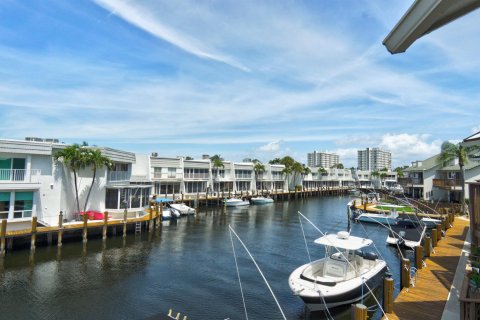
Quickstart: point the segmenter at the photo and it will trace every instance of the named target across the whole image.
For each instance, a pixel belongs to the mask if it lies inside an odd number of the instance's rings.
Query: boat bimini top
[[[335,247],[339,249],[342,249],[354,251],[372,245],[373,241],[369,239],[352,236],[346,231],[341,231],[336,234],[328,234],[315,240],[314,243],[330,247]]]

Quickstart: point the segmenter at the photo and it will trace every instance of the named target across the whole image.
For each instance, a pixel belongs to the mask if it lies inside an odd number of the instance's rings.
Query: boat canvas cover
[[[315,240],[314,242],[321,245],[328,246],[333,246],[337,248],[340,248],[348,250],[358,250],[364,247],[369,246],[374,242],[369,239],[352,236],[348,236],[347,238],[340,238],[335,234],[329,234]]]
[[[158,203],[162,203],[173,202],[173,199],[167,198],[157,198],[154,200]]]

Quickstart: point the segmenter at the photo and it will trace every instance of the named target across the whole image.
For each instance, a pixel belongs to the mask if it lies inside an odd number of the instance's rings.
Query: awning
[[[466,14],[480,7],[480,0],[416,0],[386,37],[383,42],[389,52],[393,54],[405,52],[417,39]]]

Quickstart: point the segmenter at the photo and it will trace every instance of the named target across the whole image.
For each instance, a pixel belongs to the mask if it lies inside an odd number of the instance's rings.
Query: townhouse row
[[[445,165],[440,160],[440,154],[435,155],[422,161],[414,161],[410,167],[404,170],[405,176],[398,179],[400,184],[403,186],[406,194],[415,198],[433,202],[440,201],[460,203],[462,198],[462,184],[464,184],[466,197],[469,198],[469,184],[480,180],[480,151],[473,151],[468,156],[468,161],[464,167],[464,183],[461,177],[461,172],[458,159],[454,159]],[[461,143],[462,147],[475,146],[480,147],[480,131],[464,139]]]

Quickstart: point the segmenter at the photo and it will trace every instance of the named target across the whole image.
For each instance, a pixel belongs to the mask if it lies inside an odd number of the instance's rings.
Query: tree
[[[385,167],[380,170],[382,172],[388,172],[388,168]]]
[[[468,163],[468,155],[473,152],[480,150],[480,146],[463,146],[459,143],[460,144],[454,144],[450,142],[446,141],[441,144],[441,152],[438,158],[438,162],[444,166],[448,165],[452,160],[458,159],[458,163],[460,170],[460,180],[462,184],[462,197],[461,212],[465,214],[465,170],[464,166]]]
[[[77,144],[72,144],[74,145],[68,146],[64,149],[56,152],[53,157],[55,161],[62,161],[65,167],[72,171],[74,176],[74,181],[76,201],[77,211],[79,214],[80,210],[79,196],[78,187],[78,171],[86,167],[86,163],[85,150]]]
[[[374,177],[378,178],[380,175],[381,174],[377,171],[373,171],[372,173],[371,171],[371,176]]]
[[[189,156],[187,156],[183,159],[186,160],[194,160],[193,157]]]
[[[283,164],[281,163],[282,159],[278,158],[276,158],[271,160],[270,159],[269,164]]]
[[[251,161],[254,163],[253,171],[254,169],[255,179],[256,183],[258,179],[258,175],[261,173],[264,173],[266,169],[265,166],[259,160],[255,159]]]
[[[219,168],[223,168],[224,167],[223,160],[220,155],[217,154],[211,157],[210,158],[213,167],[216,168],[216,177],[218,177],[219,173]]]
[[[385,180],[388,175],[385,171],[382,171],[379,176],[381,176],[379,177],[383,180]]]
[[[328,173],[326,169],[322,167],[321,166],[318,170],[318,173],[323,176],[323,175],[327,175]]]
[[[405,176],[404,175],[403,168],[402,167],[398,167],[393,170],[397,173],[397,177],[401,178]]]
[[[344,165],[341,163],[340,163],[336,165],[336,168],[339,169],[344,169]]]
[[[91,166],[93,171],[93,175],[91,184],[89,188],[85,202],[84,209],[83,211],[86,212],[87,206],[93,186],[95,182],[97,170],[104,168],[104,167],[111,168],[113,164],[111,160],[107,157],[103,155],[99,149],[88,149],[84,152],[85,158],[85,166]]]

